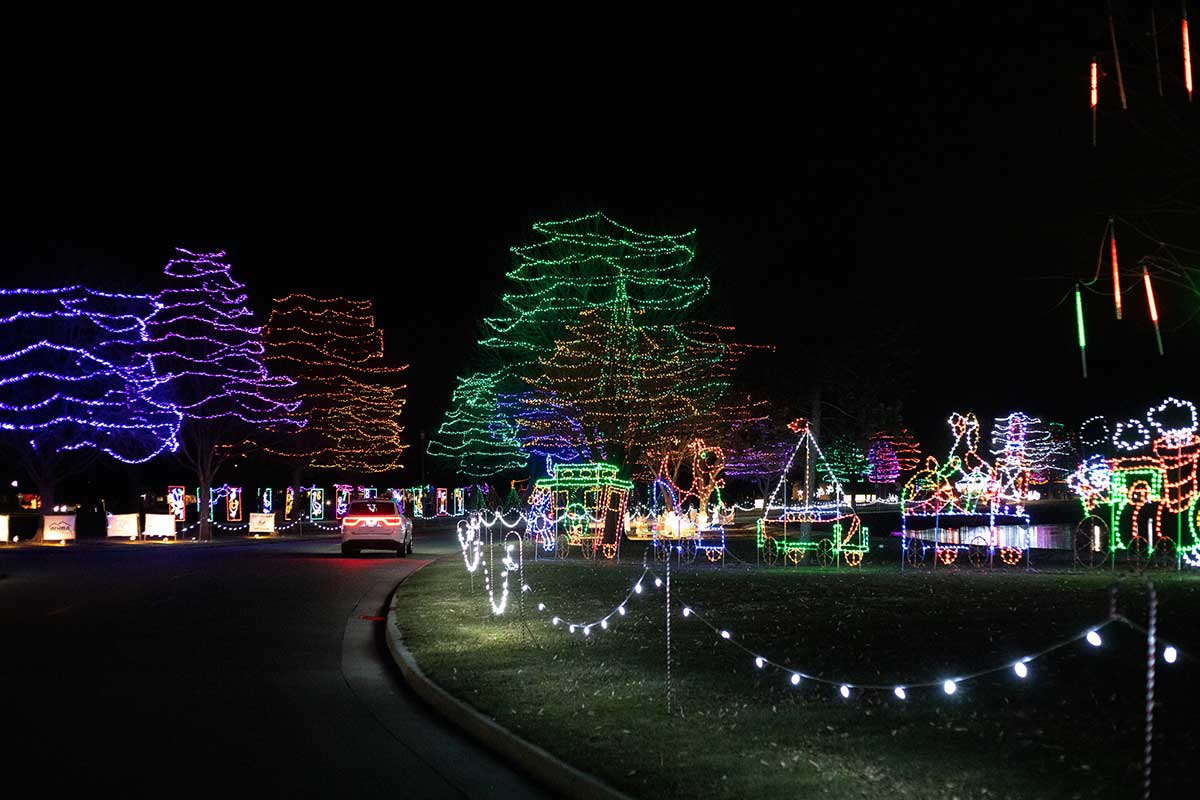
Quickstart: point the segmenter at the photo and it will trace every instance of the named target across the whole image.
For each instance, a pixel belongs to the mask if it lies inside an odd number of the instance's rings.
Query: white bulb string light
[[[718,639],[730,644],[749,656],[757,669],[773,668],[786,675],[791,686],[799,686],[804,680],[836,688],[844,700],[849,698],[853,690],[890,692],[899,699],[906,700],[910,690],[940,688],[947,697],[956,694],[961,684],[987,676],[1010,671],[1020,680],[1028,679],[1032,662],[1073,644],[1083,641],[1096,648],[1103,647],[1102,631],[1119,621],[1146,636],[1147,630],[1123,615],[1115,614],[1034,652],[966,673],[914,681],[896,680],[883,683],[866,683],[830,677],[782,663],[746,646],[728,629],[713,624],[691,604],[679,598],[676,602],[684,619],[698,621],[710,629]],[[607,630],[613,617],[627,615],[626,607],[630,600],[650,588],[661,588],[665,581],[646,564],[624,598],[606,614],[588,621],[572,621],[555,614],[543,601],[536,604],[537,611],[548,617],[552,626],[590,638],[594,630]],[[511,572],[521,571],[521,593],[534,593],[533,588],[524,580],[523,565],[512,559],[513,543],[506,543],[501,598],[497,603],[489,578],[485,582],[493,614],[499,616],[505,612],[509,593],[508,576]],[[478,521],[472,533],[462,536],[464,559],[469,571],[474,571],[466,550],[470,547],[481,551],[482,543],[477,535]],[[1158,655],[1168,664],[1174,664],[1182,657],[1192,659],[1190,655],[1174,645],[1165,643]],[[481,556],[474,561],[475,569],[482,563],[486,579],[488,569]],[[522,545],[522,537],[516,533],[517,545]],[[654,578],[651,584],[646,583],[647,577]]]
[[[509,595],[509,574],[516,571],[521,579],[522,591],[530,591],[523,578],[523,538],[521,534],[512,532],[510,525],[505,535],[504,554],[501,563],[504,568],[499,571],[500,589],[500,601],[495,600],[496,588],[488,561],[494,561],[494,538],[492,532],[495,522],[488,526],[488,559],[483,559],[483,545],[480,533],[481,519],[477,515],[457,523],[457,534],[467,572],[473,573],[483,566],[484,588],[488,596],[489,604],[494,615],[503,615],[507,607]],[[513,547],[518,549],[517,561],[513,560]],[[502,519],[502,515],[497,515],[496,519]],[[515,542],[508,540],[515,537]]]
[[[693,604],[678,600],[684,619],[699,621],[713,631],[717,638],[732,645],[747,654],[757,669],[774,668],[787,675],[791,685],[798,685],[805,680],[838,688],[843,697],[847,697],[846,689],[891,692],[904,699],[896,690],[906,691],[923,688],[941,688],[946,695],[954,694],[962,683],[1005,671],[1011,671],[1024,680],[1030,672],[1029,666],[1033,661],[1077,642],[1086,641],[1094,647],[1102,646],[1100,631],[1114,623],[1121,622],[1144,634],[1146,630],[1122,615],[1115,614],[1082,630],[1078,633],[1055,642],[1040,650],[968,673],[917,681],[897,680],[884,683],[863,683],[828,677],[781,663],[742,644],[729,630],[715,625],[698,612]],[[1175,663],[1181,656],[1191,658],[1176,646],[1166,645],[1161,654],[1167,663]]]
[[[644,593],[646,589],[645,579],[648,574],[652,574],[652,570],[648,567],[644,567],[642,572],[634,582],[628,592],[621,601],[607,613],[590,621],[582,622],[567,620],[555,614],[542,602],[538,602],[536,606],[538,612],[549,616],[552,626],[561,627],[569,633],[580,631],[586,636],[590,636],[595,629],[607,630],[611,620],[615,617],[622,617],[627,615],[626,607],[629,601],[636,596]],[[522,590],[530,593],[534,591],[528,584],[524,584]]]

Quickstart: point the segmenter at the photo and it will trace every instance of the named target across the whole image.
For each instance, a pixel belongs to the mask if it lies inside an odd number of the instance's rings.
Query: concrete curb
[[[473,707],[454,696],[426,676],[420,668],[411,652],[404,646],[390,597],[386,625],[386,637],[390,652],[408,685],[435,711],[497,754],[506,758],[540,782],[562,796],[590,800],[632,800],[628,796],[610,787],[599,780],[563,762],[544,749],[516,735]]]

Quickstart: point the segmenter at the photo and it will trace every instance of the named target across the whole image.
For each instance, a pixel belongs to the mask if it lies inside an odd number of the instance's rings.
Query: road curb
[[[390,597],[386,622],[386,639],[392,656],[408,685],[435,711],[497,754],[506,758],[555,792],[567,797],[601,800],[631,800],[628,796],[610,787],[598,779],[560,760],[544,749],[516,735],[470,705],[459,699],[426,676],[402,641],[402,634],[397,623]],[[392,597],[403,582],[393,590]]]

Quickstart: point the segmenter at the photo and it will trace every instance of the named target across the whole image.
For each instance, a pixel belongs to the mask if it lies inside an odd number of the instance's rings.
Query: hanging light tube
[[[1085,379],[1087,378],[1086,355],[1086,342],[1081,295],[1078,283],[1075,288],[1075,302],[1077,322],[1078,340],[1081,356],[1082,372]]]
[[[1098,93],[1098,69],[1097,60],[1093,58],[1090,71],[1090,105],[1092,113],[1092,142],[1094,148],[1096,145],[1096,128]]]
[[[1144,265],[1143,270],[1143,276],[1149,309],[1155,332],[1157,345],[1160,356],[1163,355],[1163,348],[1157,310],[1150,277],[1147,269]]]
[[[1110,218],[1111,264],[1116,318],[1119,322],[1122,318],[1122,298],[1119,274],[1117,246],[1115,236],[1115,226]]]
[[[1185,84],[1190,102],[1192,101],[1193,93],[1193,87],[1190,52],[1190,46],[1188,30],[1188,25],[1185,7],[1182,23],[1182,38],[1184,62],[1184,72]]]

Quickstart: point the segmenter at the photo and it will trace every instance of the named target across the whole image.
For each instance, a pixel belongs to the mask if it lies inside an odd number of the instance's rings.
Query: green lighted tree
[[[555,344],[585,310],[627,308],[640,314],[644,325],[664,325],[681,320],[709,290],[708,278],[694,271],[695,231],[665,236],[636,232],[598,212],[570,220],[536,223],[533,228],[540,241],[512,248],[513,267],[506,275],[514,287],[502,296],[499,314],[484,319],[484,336],[478,344],[475,372],[460,378],[442,425],[430,440],[428,454],[447,460],[460,474],[483,478],[526,465],[530,450],[523,448],[515,418],[529,407],[520,399],[543,371],[541,360],[555,353]]]

